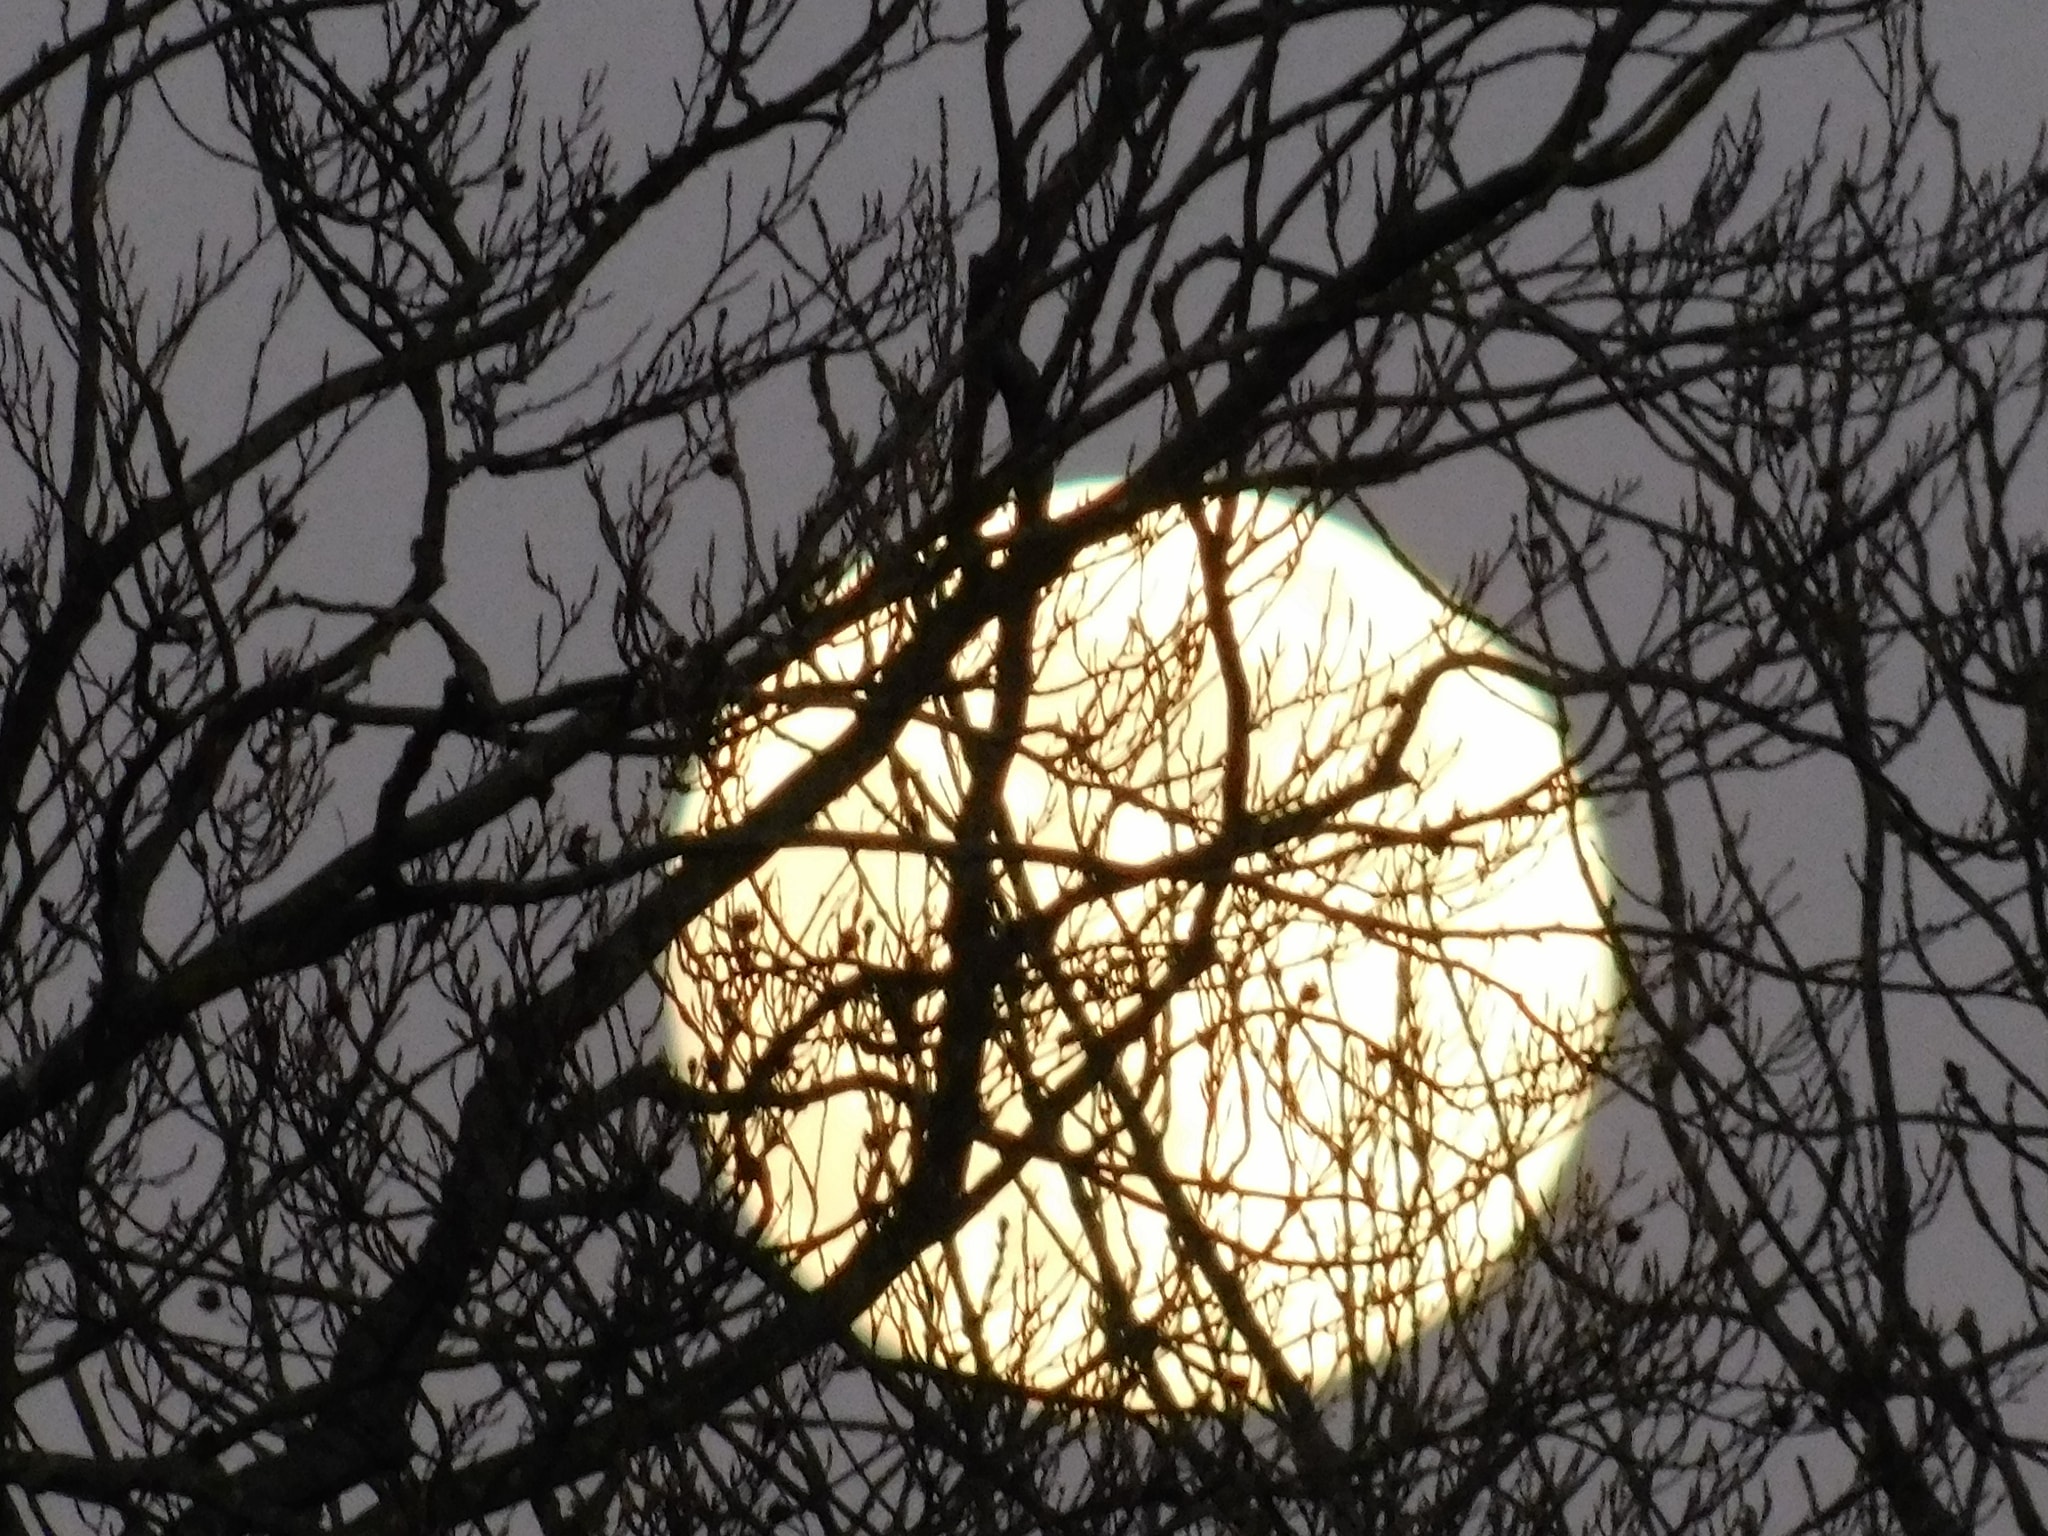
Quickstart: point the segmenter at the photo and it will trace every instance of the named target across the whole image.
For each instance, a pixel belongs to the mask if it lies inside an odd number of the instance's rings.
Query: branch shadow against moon
[[[961,649],[947,690],[911,719],[884,762],[678,937],[665,962],[668,1046],[675,1070],[731,1107],[706,1118],[699,1151],[756,1235],[812,1287],[835,1275],[904,1187],[927,1126],[946,1004],[966,979],[995,1005],[964,1185],[971,1218],[906,1271],[858,1324],[875,1350],[1052,1397],[1150,1411],[1271,1402],[1282,1371],[1313,1393],[1395,1349],[1476,1296],[1547,1202],[1569,1155],[1619,995],[1593,829],[1577,803],[1555,702],[1486,665],[1507,653],[1478,620],[1447,608],[1355,518],[1251,494],[1161,511],[1082,549],[1030,613],[1031,687],[1002,761],[995,832],[962,843],[963,813],[997,707],[995,625]],[[697,765],[669,820],[678,835],[740,826],[781,782],[852,727],[864,684],[915,630],[899,606],[849,628],[785,670]],[[967,861],[993,878],[983,976],[955,976],[947,937]],[[1081,519],[1114,482],[1062,485],[1052,515]],[[981,530],[986,558],[1000,569],[1016,530],[1006,513]]]

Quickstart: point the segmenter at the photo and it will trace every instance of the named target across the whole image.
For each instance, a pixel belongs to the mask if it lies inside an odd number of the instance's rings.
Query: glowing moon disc
[[[1281,1369],[1313,1389],[1396,1346],[1470,1296],[1545,1200],[1566,1158],[1617,996],[1596,861],[1549,700],[1485,665],[1504,654],[1477,622],[1446,607],[1359,524],[1251,495],[1159,513],[1087,547],[1038,598],[1030,623],[1033,686],[1001,780],[997,835],[964,849],[956,833],[996,698],[993,624],[955,658],[956,687],[902,730],[886,760],[677,938],[666,963],[671,1060],[729,1111],[708,1117],[706,1161],[802,1282],[819,1286],[840,1269],[910,1174],[950,1002],[970,982],[999,1018],[983,1056],[982,1123],[965,1174],[977,1214],[901,1276],[860,1324],[876,1348],[1045,1392],[1146,1408],[1267,1399]],[[740,825],[775,788],[854,725],[863,685],[917,630],[910,612],[894,608],[833,638],[770,685],[755,714],[697,767],[674,822],[684,832]],[[994,875],[1001,960],[987,976],[954,976],[946,939],[955,875],[970,859]],[[1056,492],[1054,516],[1082,519],[1107,482]],[[999,564],[1012,529],[1002,517],[983,531]]]

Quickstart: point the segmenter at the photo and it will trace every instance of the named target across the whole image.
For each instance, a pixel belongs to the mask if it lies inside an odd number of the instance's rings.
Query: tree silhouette
[[[93,13],[0,20],[1,505],[0,1386],[7,1528],[210,1531],[2038,1531],[2047,918],[2036,751],[2048,532],[2037,510],[2048,165],[1989,162],[1933,67],[1947,14],[1886,0],[1367,5],[1305,0],[547,6],[492,0],[105,0]],[[1387,900],[1322,918],[1382,945],[1411,1025],[1456,927],[1437,906],[1452,858],[1503,858],[1544,802],[1404,823],[1454,767],[1398,750],[1435,689],[1491,677],[1556,711],[1602,872],[1621,1016],[1595,1039],[1528,1008],[1564,1047],[1526,1103],[1534,1117],[1592,1104],[1577,1170],[1476,1295],[1312,1383],[1268,1357],[1225,1242],[1173,1208],[1217,1191],[1153,1177],[1187,1305],[1100,1262],[1087,1341],[1049,1389],[981,1370],[986,1308],[936,1362],[873,1349],[872,1311],[967,1229],[1005,1146],[1044,1162],[1088,1224],[1107,1162],[1056,1140],[1081,1102],[1142,1174],[1176,998],[1201,1003],[1202,1039],[1300,1051],[1333,999],[1269,953],[1276,890],[1307,911],[1370,848]],[[1248,754],[1290,705],[1204,585],[1198,626],[1100,655],[1092,703],[1048,726],[1042,649],[1086,632],[1059,585],[1160,514],[1272,497],[1374,530],[1493,639],[1359,693],[1321,683],[1337,726],[1265,780]],[[845,1239],[809,1270],[771,1228],[795,1186],[770,1134],[844,1075],[828,1043],[857,1041],[891,1117]],[[1336,1150],[1430,1131],[1431,1048],[1404,1024],[1384,1050],[1319,1067],[1360,1096],[1323,1128]],[[918,858],[918,901],[796,932],[772,897],[793,856],[830,849]],[[1164,866],[1016,816],[1004,787],[1031,770],[1172,823]],[[1224,699],[1214,762],[1139,730],[1211,678]],[[837,722],[758,795],[743,764],[803,711]],[[737,1058],[670,1060],[670,1041],[723,1006]],[[832,809],[879,783],[896,812],[860,850]],[[940,738],[948,782],[921,782],[903,741]],[[1055,483],[1113,473],[1082,511],[1056,510]],[[1394,1205],[1396,1235],[1434,1242],[1427,1205]]]

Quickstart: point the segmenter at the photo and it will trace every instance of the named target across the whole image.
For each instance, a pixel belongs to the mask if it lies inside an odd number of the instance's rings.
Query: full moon
[[[1246,492],[1146,516],[1089,544],[1038,595],[1028,617],[1029,687],[1001,763],[996,831],[962,844],[961,815],[998,706],[996,624],[961,647],[948,689],[913,716],[876,768],[678,936],[665,961],[668,1048],[675,1070],[707,1096],[699,1150],[757,1239],[815,1288],[844,1266],[907,1179],[923,1132],[949,997],[971,982],[998,1020],[982,1052],[980,1122],[964,1173],[971,1217],[900,1276],[857,1325],[873,1349],[1052,1397],[1152,1411],[1270,1403],[1283,1374],[1311,1393],[1372,1364],[1475,1297],[1550,1199],[1585,1109],[1618,994],[1594,829],[1580,804],[1556,701],[1511,676],[1505,642],[1435,592],[1353,516]],[[853,624],[781,673],[690,774],[669,823],[681,835],[741,826],[776,787],[853,727],[867,680],[917,629],[908,605]],[[987,975],[955,976],[946,940],[963,868],[995,890]],[[1051,516],[1085,520],[1114,482],[1062,485]],[[1017,521],[1006,511],[980,531],[999,567]]]

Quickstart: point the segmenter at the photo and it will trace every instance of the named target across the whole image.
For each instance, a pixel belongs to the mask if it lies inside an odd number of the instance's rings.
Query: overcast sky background
[[[546,483],[467,487],[458,510],[444,608],[487,647],[502,692],[524,683],[533,609],[523,570],[527,541],[575,587],[593,555],[587,502],[573,472]],[[582,78],[603,72],[602,110],[622,168],[637,170],[642,142],[657,143],[675,124],[668,74],[680,64],[678,33],[660,0],[542,0],[530,24],[536,118],[572,108]],[[1929,30],[1943,60],[1947,103],[1962,115],[1976,162],[2027,158],[2048,116],[2048,8],[2033,0],[1971,0],[1939,4]],[[330,475],[293,561],[304,584],[368,598],[402,586],[418,502],[417,447],[404,439],[401,410],[350,449],[345,474]],[[948,100],[958,154],[979,140],[980,86],[975,58],[959,54],[899,78],[862,118],[822,193],[848,213],[866,192],[900,190],[912,156],[935,147],[940,100]],[[201,234],[247,230],[247,202],[215,194],[220,175],[159,122],[138,137],[122,168],[119,203],[140,242],[142,269],[167,292]],[[1504,468],[1463,460],[1370,497],[1399,546],[1442,581],[1455,582],[1471,562],[1502,548],[1521,505],[1521,489]],[[1784,850],[1808,892],[1796,924],[1817,938],[1846,924],[1843,883],[1854,809],[1816,779],[1756,803],[1759,836]],[[1848,58],[1827,70],[1806,59],[1765,63],[1740,76],[1725,98],[1733,111],[1761,90],[1772,151],[1759,184],[1766,192],[1811,143],[1823,109],[1833,103],[1832,141],[1847,147],[1852,122],[1872,105]],[[816,439],[799,377],[747,404],[738,438],[748,489],[770,523],[800,514],[828,473],[822,456],[791,451]],[[716,238],[716,186],[702,200],[684,196],[603,275],[621,321],[662,313],[664,288],[686,293],[702,268],[703,241]],[[244,369],[263,307],[256,299],[224,306],[197,365],[173,389],[197,456],[226,439],[241,413]],[[1646,501],[1687,491],[1613,423],[1589,423],[1545,444],[1589,480],[1611,459],[1614,475],[1643,474]],[[679,526],[672,598],[679,602],[695,572],[689,552],[739,547],[737,509],[728,490],[700,485]],[[1707,136],[1696,131],[1667,165],[1608,197],[1626,227],[1652,232],[1660,196],[1683,209]],[[0,61],[20,62],[53,31],[59,7],[46,1],[0,7]],[[1613,617],[1642,619],[1659,594],[1645,571],[1611,570],[1601,589]],[[1132,443],[1107,441],[1064,467],[1068,478],[1116,473]],[[1584,227],[1585,202],[1560,202],[1530,238],[1567,237]],[[1617,817],[1608,828],[1614,857],[1625,872],[1645,854],[1638,830]],[[1482,108],[1473,142],[1497,133],[1505,154],[1528,125]],[[418,696],[437,692],[445,664],[425,650],[415,658]],[[1067,6],[1023,8],[1026,50]],[[1592,1130],[1591,1157],[1611,1157],[1625,1116]],[[296,377],[303,378],[322,345],[347,345],[340,333],[305,337]],[[741,163],[763,177],[781,169],[773,152]],[[0,545],[20,536],[0,502]],[[195,125],[203,129],[204,86],[194,85]],[[403,664],[392,671],[393,692],[407,684]]]

